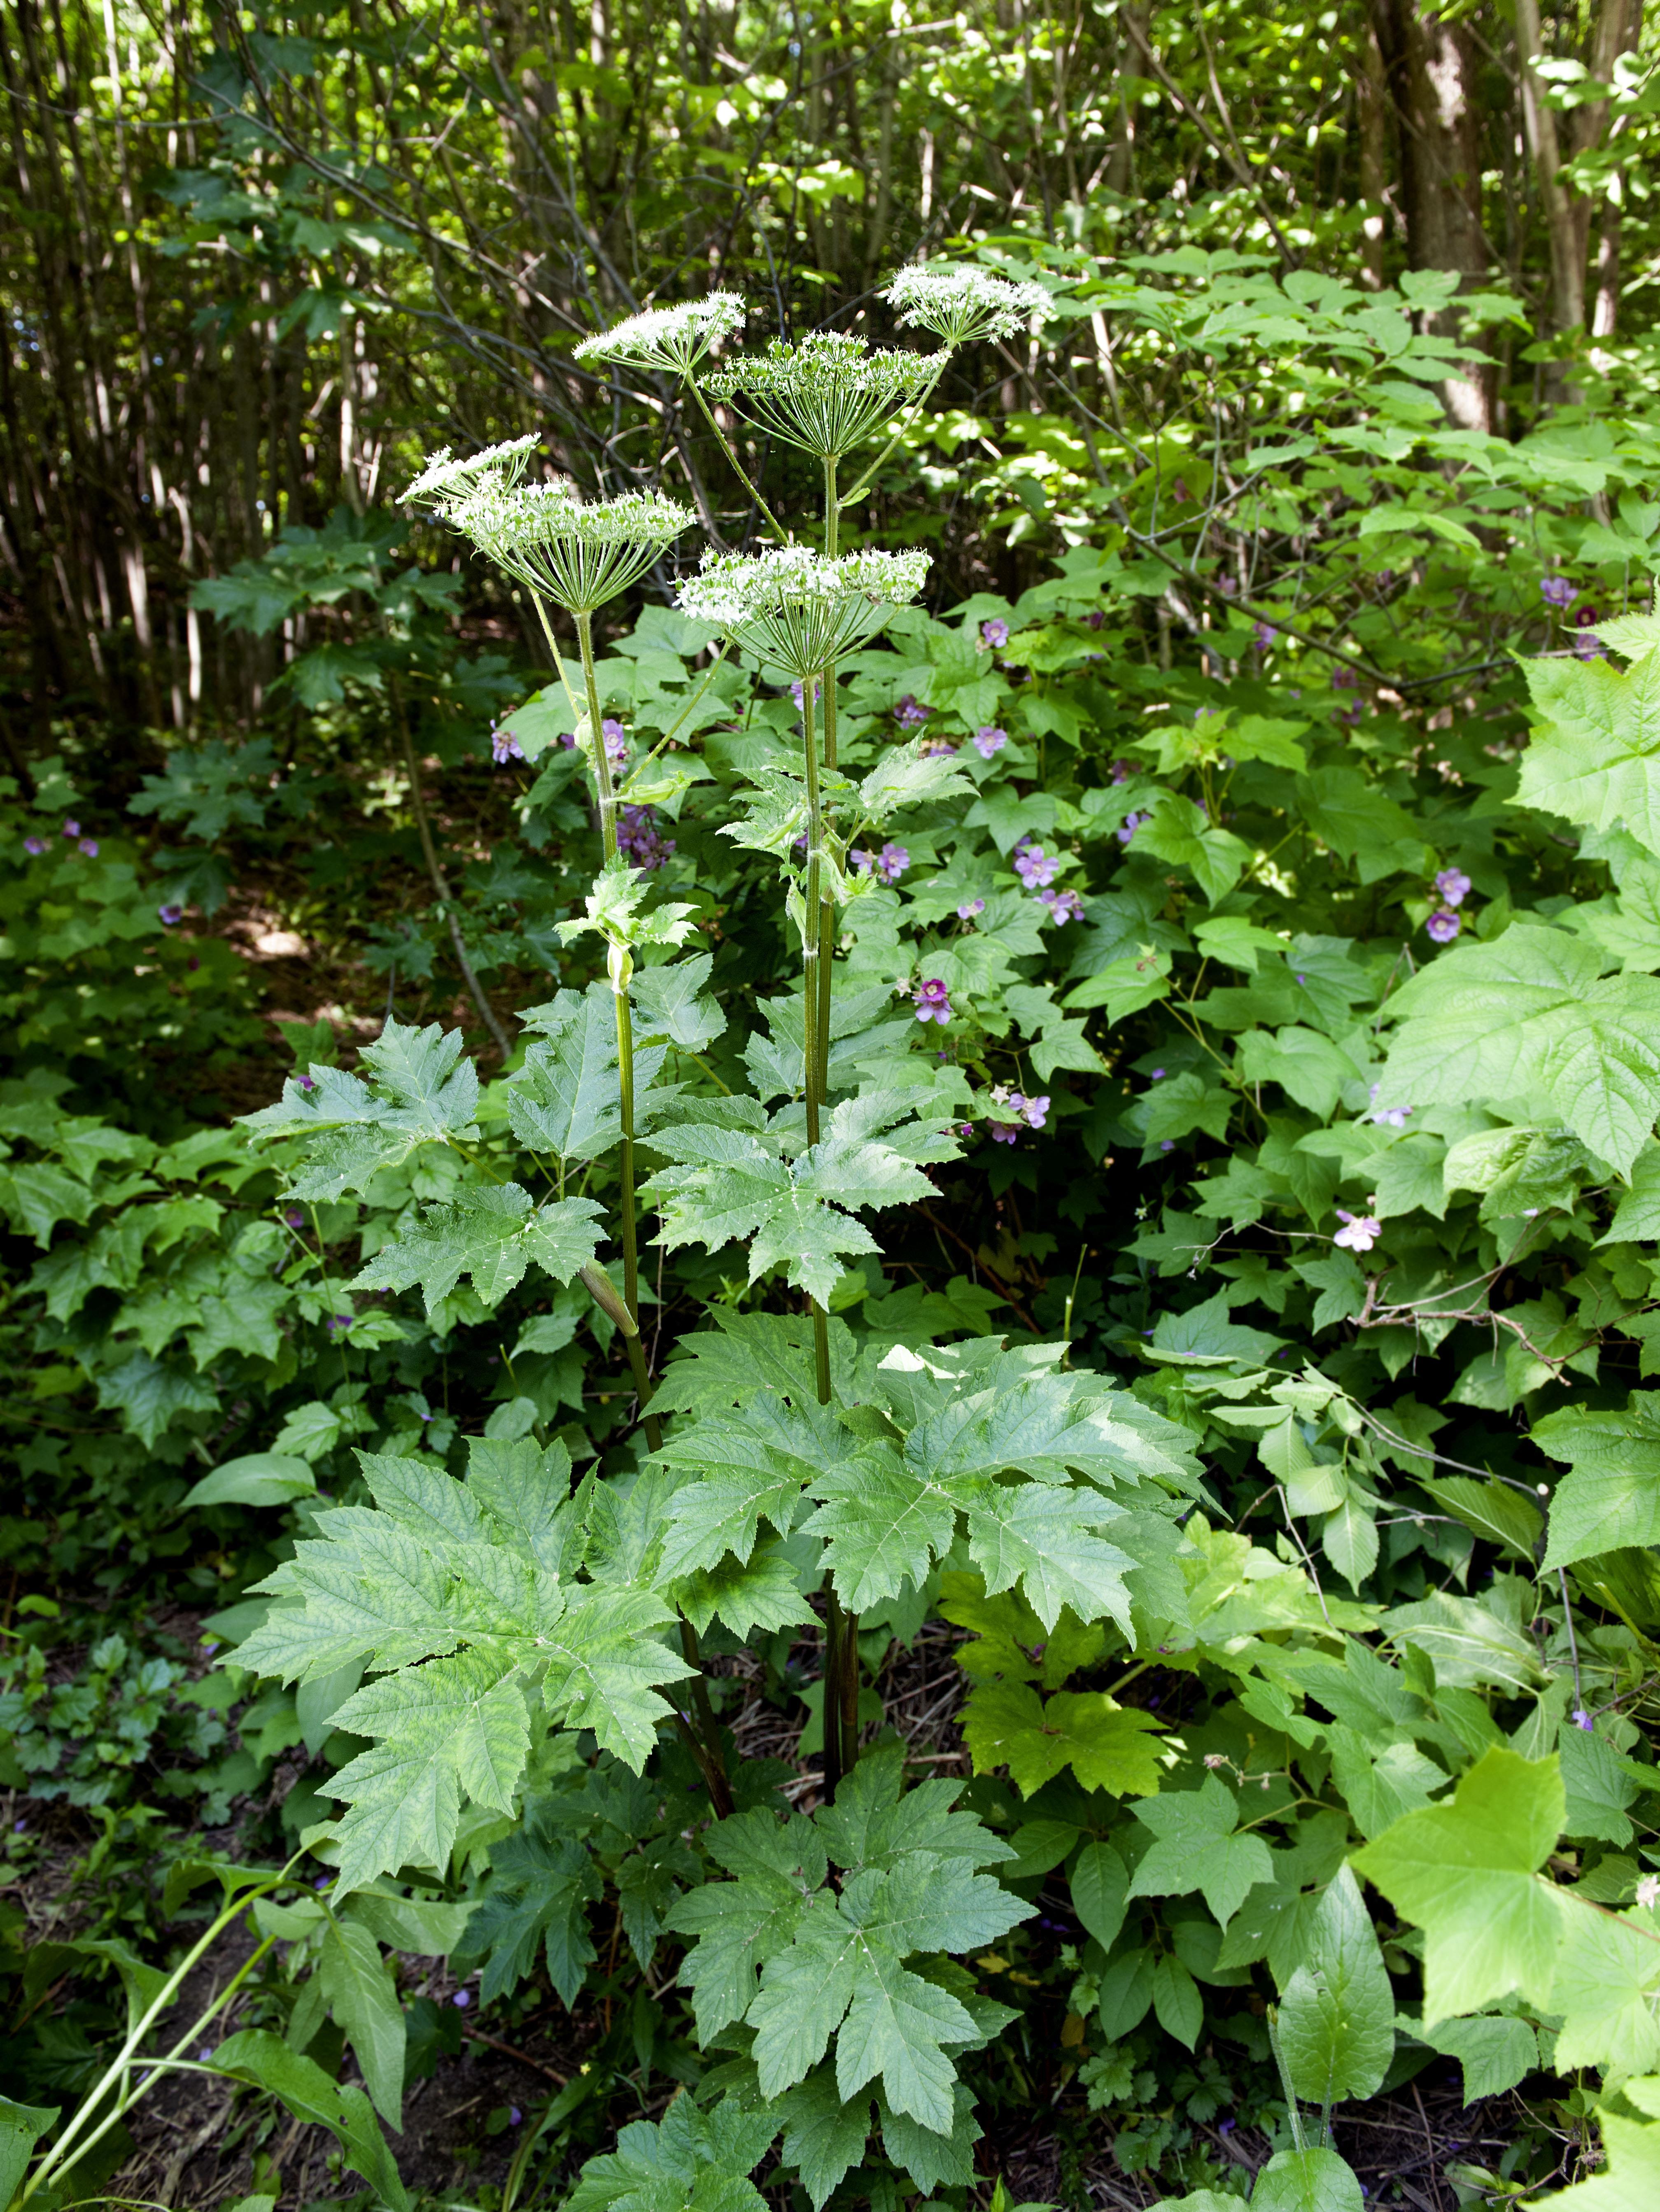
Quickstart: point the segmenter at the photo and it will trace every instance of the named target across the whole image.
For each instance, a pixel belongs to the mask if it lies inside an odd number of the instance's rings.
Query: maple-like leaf
[[[403,1290],[420,1282],[429,1316],[464,1274],[470,1276],[483,1303],[494,1306],[520,1282],[532,1264],[563,1284],[593,1260],[598,1249],[603,1210],[593,1200],[571,1197],[538,1206],[520,1185],[464,1188],[453,1201],[426,1206],[421,1226],[406,1230],[379,1251],[352,1280],[351,1288]]]
[[[435,1024],[420,1030],[389,1019],[379,1038],[362,1050],[368,1081],[337,1067],[313,1064],[307,1079],[289,1078],[280,1102],[241,1119],[256,1137],[301,1137],[307,1140],[304,1163],[289,1181],[289,1195],[313,1201],[335,1200],[350,1189],[363,1190],[379,1168],[400,1162],[424,1144],[467,1142],[478,1136],[475,1118],[479,1093],[477,1074],[459,1031],[442,1032]]]

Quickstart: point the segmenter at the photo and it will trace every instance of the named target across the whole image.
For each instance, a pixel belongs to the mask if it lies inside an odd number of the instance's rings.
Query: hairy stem
[[[810,675],[802,683],[805,762],[809,806],[808,866],[803,921],[804,950],[803,1027],[805,1097],[808,1146],[819,1143],[825,1068],[820,1048],[819,971],[823,918],[821,890],[823,817],[816,745],[813,679]],[[813,1322],[817,1395],[821,1404],[830,1401],[830,1388],[827,1313],[817,1299],[810,1302]]]
[[[602,716],[593,649],[592,612],[583,611],[575,615],[586,692],[591,756],[599,807],[603,858],[609,860],[617,854],[617,802],[602,727]]]

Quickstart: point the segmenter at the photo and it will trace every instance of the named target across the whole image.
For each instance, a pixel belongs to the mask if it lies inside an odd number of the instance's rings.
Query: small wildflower
[[[1439,871],[1434,879],[1435,887],[1448,908],[1457,908],[1472,889],[1472,881],[1466,873],[1455,866]]]
[[[25,839],[25,851],[31,855],[38,855],[46,851],[46,843],[45,840],[38,836],[32,836]]]
[[[1111,767],[1110,780],[1114,785],[1120,785],[1128,781],[1134,772],[1133,764],[1123,757],[1115,758]]]
[[[62,833],[65,839],[72,842],[81,835],[81,826],[77,819],[67,818],[64,823]]]
[[[1150,1081],[1157,1081],[1164,1079],[1168,1072],[1164,1066],[1158,1066],[1151,1071]]]
[[[1343,665],[1340,665],[1334,670],[1330,679],[1333,689],[1339,690],[1352,690],[1359,688],[1360,678],[1358,672]]]
[[[1008,743],[1008,734],[1006,731],[996,726],[982,726],[975,732],[972,742],[982,757],[989,760]]]
[[[509,2107],[508,2122],[510,2126],[518,2127],[522,2122],[523,2117],[522,2111],[516,2105]]]
[[[1213,1753],[1205,1755],[1203,1763],[1207,1770],[1217,1771],[1225,1767],[1228,1763],[1225,1754]]]
[[[909,855],[906,848],[891,841],[885,843],[875,859],[875,869],[880,881],[886,884],[892,884],[909,866]]]
[[[1006,646],[1009,635],[1009,624],[1002,618],[994,617],[982,622],[981,627],[982,636],[987,645],[995,651]]]
[[[617,825],[617,851],[630,860],[638,870],[649,871],[663,866],[676,849],[675,841],[661,837],[655,826],[654,809],[648,805],[623,806]]]
[[[201,1639],[200,1649],[206,1654],[210,1655],[216,1651],[219,1647],[218,1639],[208,1638]]]
[[[465,2010],[470,2006],[471,2001],[470,1990],[460,1989],[454,1992],[451,2002],[456,2008]]]
[[[1585,661],[1605,657],[1605,651],[1591,626],[1600,619],[1595,611],[1582,607],[1574,619],[1579,626],[1572,634],[1572,648],[1575,657]]]
[[[1030,845],[1024,851],[1017,850],[1014,859],[1014,870],[1029,890],[1037,890],[1052,883],[1059,867],[1059,857],[1048,855],[1041,845]]]
[[[1018,1132],[1016,1126],[994,1122],[990,1125],[988,1133],[993,1141],[1012,1146],[1017,1140]]]
[[[626,757],[626,737],[623,725],[613,718],[602,719],[600,728],[608,760],[615,766],[622,765]]]
[[[849,866],[857,872],[862,874],[868,873],[875,866],[876,856],[866,848],[853,848],[848,854]],[[806,841],[805,833],[796,842],[799,848],[805,853]]]
[[[1559,576],[1549,576],[1541,580],[1540,586],[1541,596],[1548,606],[1560,610],[1568,608],[1578,595],[1577,589],[1567,578]]]
[[[1575,1710],[1572,1717],[1575,1726],[1584,1732],[1593,1732],[1594,1727],[1592,1716],[1582,1707]]]
[[[1426,932],[1434,942],[1444,945],[1450,942],[1459,935],[1461,928],[1460,918],[1456,913],[1445,908],[1431,914],[1426,924]]]
[[[327,1889],[331,1885],[332,1876],[322,1875],[314,1879],[313,1883],[314,1889],[320,1892]]]
[[[1258,648],[1265,651],[1270,648],[1277,641],[1279,634],[1274,627],[1259,619],[1254,623],[1253,635],[1254,641]]]
[[[1651,1908],[1660,1902],[1660,1875],[1651,1874],[1639,1880],[1636,1891],[1636,1902],[1640,1907]]]
[[[100,848],[98,841],[90,837],[83,837],[79,841],[77,848],[81,854],[90,858],[97,857]]]
[[[1174,1140],[1167,1139],[1160,1141],[1159,1147],[1161,1153],[1167,1153],[1174,1149]]]
[[[1337,1246],[1357,1252],[1369,1252],[1382,1232],[1382,1222],[1370,1216],[1357,1217],[1339,1207],[1336,1216],[1345,1225],[1334,1235],[1333,1242]]]
[[[183,917],[183,909],[178,904],[169,902],[161,904],[157,908],[158,917],[164,926],[171,927],[176,925]]]
[[[296,1230],[304,1228],[306,1218],[302,1211],[295,1206],[285,1212],[284,1219],[288,1225]]]
[[[1123,823],[1115,834],[1121,845],[1128,846],[1140,828],[1149,817],[1148,813],[1133,811],[1126,818]]]
[[[791,682],[790,690],[793,700],[798,709],[805,709],[805,679],[795,679]],[[822,685],[816,680],[813,688],[813,699],[816,705],[822,696]]]
[[[1065,888],[1059,890],[1046,888],[1038,894],[1057,923],[1063,924],[1081,917],[1083,911],[1082,899],[1076,890]]]
[[[308,1093],[316,1087],[314,1081],[309,1075],[301,1073],[295,1079],[297,1085],[302,1091]]]
[[[556,741],[562,749],[570,750],[575,749],[577,740],[575,732],[564,732],[557,734]]]
[[[894,710],[896,718],[902,727],[915,727],[927,720],[931,709],[922,705],[909,692],[899,699]]]
[[[198,2051],[198,2063],[206,2064],[211,2060],[213,2054],[213,2046],[204,2046]]]
[[[985,910],[986,901],[982,898],[976,897],[960,903],[956,910],[959,920],[969,921]]]
[[[923,757],[954,757],[959,747],[950,740],[942,737],[935,737],[928,739],[921,745],[921,753]]]
[[[917,1009],[916,1018],[925,1024],[932,1020],[944,1026],[952,1018],[952,1012],[947,986],[940,979],[929,979],[921,982],[915,994]]]
[[[491,726],[491,750],[493,761],[499,765],[515,760],[522,761],[525,757],[521,746],[512,732],[493,723]]]
[[[1374,1083],[1370,1089],[1370,1098],[1374,1109],[1366,1117],[1373,1125],[1389,1127],[1397,1129],[1404,1128],[1408,1118],[1414,1109],[1411,1106],[1396,1106],[1377,1109],[1376,1104],[1380,1086]]]

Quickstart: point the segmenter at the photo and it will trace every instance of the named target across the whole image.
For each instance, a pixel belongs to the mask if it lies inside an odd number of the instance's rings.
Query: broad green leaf
[[[1024,1796],[1029,1796],[1070,1764],[1085,1788],[1105,1788],[1116,1795],[1154,1794],[1161,1779],[1155,1717],[1134,1708],[1118,1708],[1105,1692],[1061,1692],[1046,1701],[1024,1683],[988,1682],[977,1685],[970,1694],[961,1725],[977,1774],[1005,1765]]]
[[[1513,1488],[1498,1481],[1484,1482],[1465,1476],[1433,1477],[1420,1475],[1420,1486],[1459,1522],[1476,1534],[1500,1544],[1508,1553],[1532,1565],[1545,1524],[1535,1505]]]
[[[1318,2146],[1302,2150],[1280,2151],[1260,2171],[1251,2196],[1253,2212],[1364,2212],[1365,2201],[1359,2180],[1347,2163],[1335,2150]]]
[[[1552,2009],[1564,2015],[1554,2061],[1566,2067],[1598,2066],[1647,2074],[1660,2065],[1660,2027],[1654,2008],[1660,1992],[1660,1944],[1655,1941],[1652,1913],[1642,1910],[1619,1916],[1572,1904],[1564,1914],[1564,1937],[1552,1993]]]
[[[1444,2021],[1433,2027],[1413,2031],[1438,2052],[1457,2060],[1462,2067],[1465,2105],[1470,2106],[1487,2097],[1501,2095],[1518,2083],[1540,2063],[1536,2034],[1528,2021],[1509,2017],[1477,2016],[1473,2018]]]
[[[817,2212],[863,2154],[870,2130],[872,2104],[869,2096],[843,2102],[831,2066],[821,2066],[779,2099],[777,2109],[784,2122],[783,2157],[796,2166],[800,2181]]]
[[[1557,1486],[1549,1504],[1549,1537],[1543,1564],[1547,1571],[1623,1547],[1650,1547],[1660,1542],[1660,1393],[1632,1392],[1624,1411],[1569,1406],[1534,1423],[1533,1439],[1550,1457],[1567,1463],[1571,1471]]]
[[[427,1206],[423,1225],[405,1231],[380,1250],[353,1279],[350,1288],[403,1290],[420,1282],[429,1316],[466,1273],[485,1305],[494,1306],[521,1281],[532,1264],[563,1284],[595,1257],[603,1210],[593,1200],[573,1197],[538,1206],[521,1186],[510,1184],[463,1189],[453,1201]]]
[[[376,2109],[394,2130],[401,2129],[406,2034],[404,2019],[389,1960],[383,1960],[375,1938],[366,1927],[335,1919],[327,1927],[316,1967],[323,1994],[337,2024],[351,2046]]]
[[[581,994],[566,989],[526,1017],[526,1025],[544,1034],[527,1045],[522,1067],[509,1079],[507,1091],[509,1121],[514,1136],[531,1151],[550,1152],[572,1163],[593,1158],[608,1150],[621,1136],[621,1113],[616,1015],[613,995],[607,985],[596,982]]]
[[[983,1574],[988,1595],[1010,1588],[1018,1579],[1024,1596],[1050,1630],[1065,1607],[1085,1623],[1110,1615],[1131,1636],[1130,1607],[1123,1575],[1135,1564],[1130,1555],[1092,1532],[1098,1526],[1121,1519],[1122,1510],[1093,1492],[1030,1481],[1012,1487],[982,1484],[968,1513],[970,1553]]]
[[[865,1950],[855,1965],[851,2003],[837,2037],[836,2074],[838,2090],[848,2100],[879,2075],[888,2105],[939,2134],[950,2134],[953,2124],[955,2072],[945,2046],[978,2040],[972,2018],[958,2000],[874,1947]]]
[[[1365,2100],[1376,2094],[1392,2061],[1395,2045],[1393,1994],[1375,1933],[1353,1874],[1346,1865],[1339,1870],[1305,1924],[1306,1953],[1285,1991],[1280,2009],[1279,2033],[1282,2057],[1296,2095],[1323,2108],[1347,2099]]]
[[[0,2204],[9,2205],[23,2179],[38,2141],[58,2120],[61,2107],[37,2107],[0,2097]]]
[[[1660,1100],[1660,981],[1642,975],[1598,978],[1596,952],[1566,933],[1519,921],[1488,942],[1465,941],[1437,956],[1387,1002],[1387,1010],[1400,1024],[1381,1080],[1389,1097],[1421,1106],[1511,1100],[1541,1091],[1575,1135],[1624,1174],[1651,1135]]]
[[[1098,2017],[1103,2036],[1109,2044],[1117,2043],[1134,2031],[1152,2007],[1153,1955],[1143,1948],[1112,1960],[1100,1978]]]
[[[589,1932],[586,1908],[604,1896],[604,1879],[588,1850],[576,1837],[550,1835],[542,1823],[534,1820],[491,1848],[492,1885],[469,1918],[457,1954],[484,1962],[478,1995],[484,2004],[512,1991],[534,1970],[538,1943],[544,1950],[550,1979],[568,2009],[575,2004],[588,1966],[598,1955]]]
[[[1235,1795],[1214,1773],[1209,1773],[1198,1790],[1164,1794],[1137,1803],[1135,1817],[1156,1838],[1133,1870],[1129,1897],[1180,1895],[1199,1890],[1224,1929],[1254,1883],[1271,1881],[1274,1870],[1267,1844],[1259,1835],[1236,1833],[1240,1812]]]
[[[1191,2051],[1195,2049],[1204,2025],[1204,2002],[1190,1972],[1179,1959],[1166,1954],[1157,1960],[1152,1968],[1152,1991],[1154,2014],[1165,2031]]]
[[[277,1452],[260,1452],[222,1462],[194,1485],[181,1502],[185,1508],[228,1503],[258,1506],[287,1503],[298,1497],[315,1493],[316,1477],[307,1462]]]
[[[1506,1749],[1493,1748],[1460,1779],[1452,1802],[1411,1813],[1353,1856],[1355,1868],[1425,1933],[1425,2022],[1430,2027],[1455,2014],[1472,2012],[1514,1991],[1540,2008],[1548,2005],[1562,1929],[1562,1909],[1554,1893],[1537,1878],[1561,1831],[1566,1800],[1556,1758],[1531,1762]]]
[[[277,2036],[265,2030],[244,2030],[232,2035],[215,2050],[210,2063],[214,2070],[251,2084],[275,2096],[296,2121],[328,2127],[340,2142],[347,2167],[362,2176],[393,2212],[410,2212],[410,2203],[365,2093],[354,2086],[339,2086],[314,2062],[294,2051]]]
[[[661,1035],[683,1051],[700,1054],[726,1030],[727,1019],[714,1000],[699,995],[706,987],[713,963],[713,955],[697,954],[665,965],[636,969],[629,987],[638,1036],[644,1042]]]
[[[1092,1841],[1083,1845],[1073,1863],[1070,1877],[1070,1889],[1073,1910],[1086,1932],[1110,1952],[1123,1924],[1127,1908],[1128,1875],[1121,1855],[1109,1844]]]
[[[1622,824],[1651,851],[1660,854],[1660,657],[1650,653],[1624,672],[1607,659],[1530,659],[1523,666],[1533,702],[1543,721],[1522,755],[1518,797],[1523,803],[1545,809],[1594,830]]]

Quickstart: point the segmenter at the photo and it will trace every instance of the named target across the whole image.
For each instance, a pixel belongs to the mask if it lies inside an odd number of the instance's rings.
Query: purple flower
[[[981,634],[985,643],[994,650],[1000,649],[1006,645],[1009,635],[1009,625],[1003,618],[994,617],[982,622]]]
[[[1167,1072],[1164,1066],[1158,1066],[1151,1071],[1150,1080],[1155,1082],[1164,1078]]]
[[[615,766],[622,765],[626,757],[627,747],[625,732],[623,725],[614,719],[608,718],[602,720],[600,727],[608,760]]]
[[[1566,577],[1549,576],[1541,580],[1540,586],[1541,596],[1548,606],[1561,610],[1568,608],[1578,595],[1577,589]]]
[[[511,732],[491,723],[491,750],[493,761],[500,766],[515,759],[522,761],[525,757],[521,746]]]
[[[313,1887],[319,1892],[325,1890],[331,1886],[332,1877],[325,1875],[314,1878]]]
[[[219,1646],[217,1638],[208,1638],[201,1639],[200,1648],[204,1652],[210,1655],[217,1650]]]
[[[301,1073],[295,1079],[299,1088],[303,1091],[308,1093],[316,1087],[314,1081],[309,1075]]]
[[[1454,866],[1439,871],[1434,879],[1435,887],[1448,908],[1457,908],[1472,889],[1471,879],[1457,867]]]
[[[1389,1127],[1398,1129],[1404,1127],[1407,1118],[1414,1109],[1411,1106],[1393,1106],[1371,1111],[1366,1118],[1375,1125]],[[1370,1087],[1370,1098],[1375,1109],[1380,1085],[1374,1084]]]
[[[1043,889],[1039,895],[1057,923],[1063,924],[1082,917],[1083,907],[1080,895],[1073,889],[1065,888],[1059,890]]]
[[[77,848],[84,856],[96,858],[100,849],[98,841],[91,837],[83,837],[79,841]]]
[[[1037,890],[1052,883],[1059,867],[1059,857],[1048,855],[1041,845],[1029,845],[1023,850],[1017,848],[1013,863],[1015,871],[1029,890]]]
[[[456,2008],[465,2010],[470,2006],[471,2000],[470,1992],[465,1989],[461,1989],[455,1991],[452,1999],[453,2004]]]
[[[914,727],[919,726],[927,720],[931,709],[923,706],[909,692],[899,699],[894,710],[896,718],[902,727]]]
[[[1258,648],[1265,651],[1271,647],[1277,641],[1279,634],[1276,629],[1264,621],[1259,620],[1255,623],[1253,631],[1254,641]]]
[[[46,841],[39,836],[32,836],[25,839],[25,851],[32,855],[39,855],[46,849]]]
[[[213,2054],[213,2046],[204,2046],[198,2051],[198,2063],[206,2064],[210,2061]]]
[[[792,697],[798,709],[805,709],[805,688],[803,679],[793,680],[790,686]],[[818,702],[822,695],[822,685],[815,679],[813,691],[814,703]]]
[[[81,835],[81,826],[78,821],[72,818],[67,818],[63,826],[63,835],[65,839],[72,841]]]
[[[298,1230],[304,1227],[306,1218],[302,1211],[296,1207],[289,1209],[284,1214],[284,1220],[289,1227]]]
[[[676,849],[675,841],[662,839],[654,824],[654,809],[649,805],[623,806],[617,825],[617,842],[619,853],[631,860],[637,869],[646,872],[661,866]]]
[[[988,1133],[993,1141],[1012,1146],[1017,1140],[1018,1131],[1015,1126],[994,1122],[990,1125]]]
[[[1231,2133],[1237,2126],[1237,2121],[1231,2117],[1219,2124],[1218,2133],[1224,2136]]]
[[[876,872],[881,882],[891,885],[910,866],[908,848],[891,841],[885,843],[875,860]]]
[[[1121,845],[1128,846],[1140,828],[1150,817],[1146,812],[1132,811],[1115,834]]]
[[[562,748],[569,750],[576,748],[576,738],[574,732],[565,732],[558,733],[556,741]]]
[[[1574,1711],[1572,1717],[1575,1726],[1584,1732],[1594,1732],[1593,1717],[1585,1710],[1580,1708]]]
[[[1444,908],[1431,914],[1425,925],[1426,933],[1435,943],[1444,945],[1459,936],[1462,923],[1457,914]]]
[[[1174,1149],[1174,1140],[1167,1139],[1160,1141],[1159,1149],[1162,1153],[1167,1153]]]
[[[922,757],[954,757],[959,747],[952,741],[943,737],[933,737],[924,742],[921,748],[921,753]]]
[[[516,2127],[522,2124],[523,2115],[520,2108],[514,2106],[509,2107],[508,2118],[509,2125]]]
[[[1009,738],[1007,732],[997,726],[982,726],[975,732],[972,741],[976,750],[983,758],[989,760],[1007,744]]]
[[[183,908],[175,903],[164,903],[157,908],[158,917],[164,926],[172,927],[183,919]]]
[[[1357,672],[1345,665],[1339,665],[1333,671],[1330,680],[1333,688],[1340,690],[1352,690],[1359,688],[1360,678]]]
[[[1584,661],[1606,657],[1605,650],[1593,630],[1588,628],[1581,628],[1572,634],[1572,650],[1575,656]],[[1579,616],[1582,619],[1590,611],[1581,609]],[[1592,620],[1598,619],[1593,615]]]
[[[1018,1104],[1028,1126],[1035,1129],[1044,1127],[1051,1099],[1048,1094],[1028,1099],[1017,1093],[1012,1096],[1010,1103]]]
[[[326,1318],[325,1327],[331,1334],[339,1330],[348,1330],[353,1324],[355,1316],[337,1314]]]
[[[1371,1216],[1357,1217],[1339,1207],[1336,1216],[1345,1225],[1335,1234],[1333,1241],[1335,1245],[1358,1252],[1369,1251],[1382,1232],[1382,1223]]]
[[[1114,759],[1110,773],[1110,781],[1115,785],[1120,785],[1128,781],[1134,772],[1133,764],[1122,757]]]
[[[849,866],[856,872],[862,874],[869,872],[876,864],[876,856],[866,848],[853,848],[848,854]],[[805,852],[806,838],[805,834],[797,842],[798,846]]]
[[[947,986],[940,979],[928,979],[921,983],[915,994],[917,1006],[916,1018],[925,1024],[932,1020],[943,1026],[952,1018],[952,1012]]]
[[[970,921],[973,917],[984,911],[986,903],[984,898],[976,897],[960,903],[957,909],[958,917],[964,921]]]

